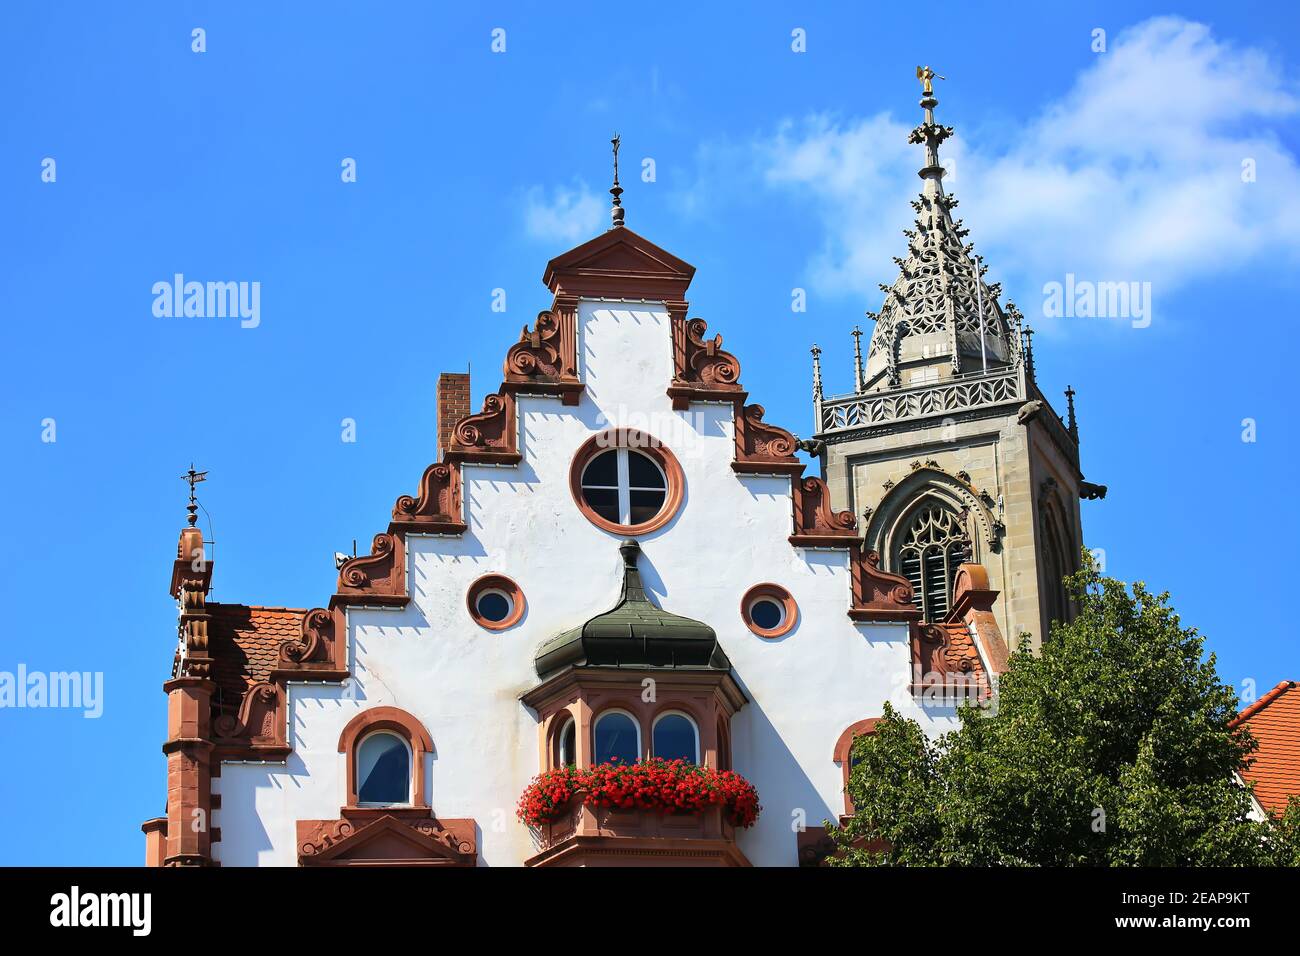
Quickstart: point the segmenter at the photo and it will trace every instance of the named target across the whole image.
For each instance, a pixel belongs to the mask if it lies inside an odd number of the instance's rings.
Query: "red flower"
[[[712,804],[724,807],[733,825],[744,828],[752,826],[761,810],[756,789],[735,771],[719,771],[678,760],[668,761],[654,757],[651,761],[628,764],[613,762],[582,770],[572,767],[563,767],[546,771],[535,778],[521,796],[516,814],[528,825],[538,827],[556,819],[574,796],[583,791],[586,805],[604,808],[640,809],[673,813],[697,812]]]

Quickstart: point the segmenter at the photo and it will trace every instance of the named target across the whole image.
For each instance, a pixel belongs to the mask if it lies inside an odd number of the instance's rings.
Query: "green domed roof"
[[[639,543],[629,538],[620,545],[624,566],[622,591],[619,602],[610,610],[543,642],[536,653],[535,666],[539,676],[547,675],[566,666],[584,666],[730,670],[730,663],[718,642],[715,631],[707,624],[668,612],[654,605],[645,593],[638,570]]]

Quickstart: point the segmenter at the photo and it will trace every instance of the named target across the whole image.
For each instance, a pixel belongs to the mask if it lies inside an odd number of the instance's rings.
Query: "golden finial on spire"
[[[916,76],[923,84],[923,93],[928,96],[933,95],[932,80],[935,78],[946,80],[947,78],[934,72],[930,66],[918,66],[916,68]]]

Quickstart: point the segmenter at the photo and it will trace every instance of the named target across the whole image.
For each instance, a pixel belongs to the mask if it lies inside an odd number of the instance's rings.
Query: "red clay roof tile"
[[[211,616],[209,624],[209,651],[213,661],[213,678],[218,688],[213,703],[215,711],[230,712],[236,710],[249,687],[268,680],[279,659],[279,647],[282,642],[300,637],[305,609],[210,603],[205,608]]]
[[[1267,811],[1277,814],[1284,812],[1290,796],[1300,796],[1300,688],[1295,681],[1283,681],[1241,712],[1233,722],[1233,727],[1244,723],[1259,742],[1259,747],[1242,776],[1253,785],[1256,798]]]

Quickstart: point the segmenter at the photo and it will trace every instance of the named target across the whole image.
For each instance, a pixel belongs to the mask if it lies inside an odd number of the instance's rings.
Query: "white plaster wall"
[[[345,758],[336,749],[343,726],[361,710],[387,704],[407,710],[424,723],[434,742],[428,793],[437,816],[476,818],[483,865],[518,865],[535,852],[529,832],[513,816],[518,796],[538,769],[538,723],[517,697],[538,682],[531,663],[539,642],[613,606],[621,584],[618,539],[582,518],[569,493],[568,473],[573,453],[588,436],[609,426],[635,427],[659,437],[677,456],[685,474],[685,502],[673,522],[641,539],[644,583],[663,607],[714,626],[750,701],[733,719],[733,763],[758,789],[764,809],[757,825],[740,836],[741,850],[757,865],[795,865],[794,814],[815,825],[842,812],[841,770],[831,759],[836,738],[853,721],[880,714],[886,698],[936,731],[953,725],[952,711],[923,714],[906,693],[910,661],[905,625],[858,625],[847,618],[850,590],[846,553],[797,549],[789,544],[792,508],[789,478],[737,475],[732,469],[734,437],[730,405],[694,404],[688,412],[674,412],[665,390],[673,372],[668,314],[661,306],[584,302],[579,309],[580,353],[587,393],[575,409],[545,397],[519,397],[521,465],[512,468],[464,467],[465,510],[470,529],[461,537],[410,536],[407,573],[413,599],[405,609],[352,608],[348,615],[348,651],[355,678],[350,686],[294,684],[289,695],[290,738],[295,752],[282,764],[225,764],[216,788],[223,800],[214,822],[223,832],[215,854],[224,865],[295,865],[295,820],[336,818],[344,799]],[[528,608],[519,625],[498,634],[478,628],[467,615],[465,593],[472,580],[491,571],[508,575],[524,590]],[[766,641],[748,632],[738,613],[742,594],[760,581],[784,585],[801,609],[798,625],[782,639]]]

